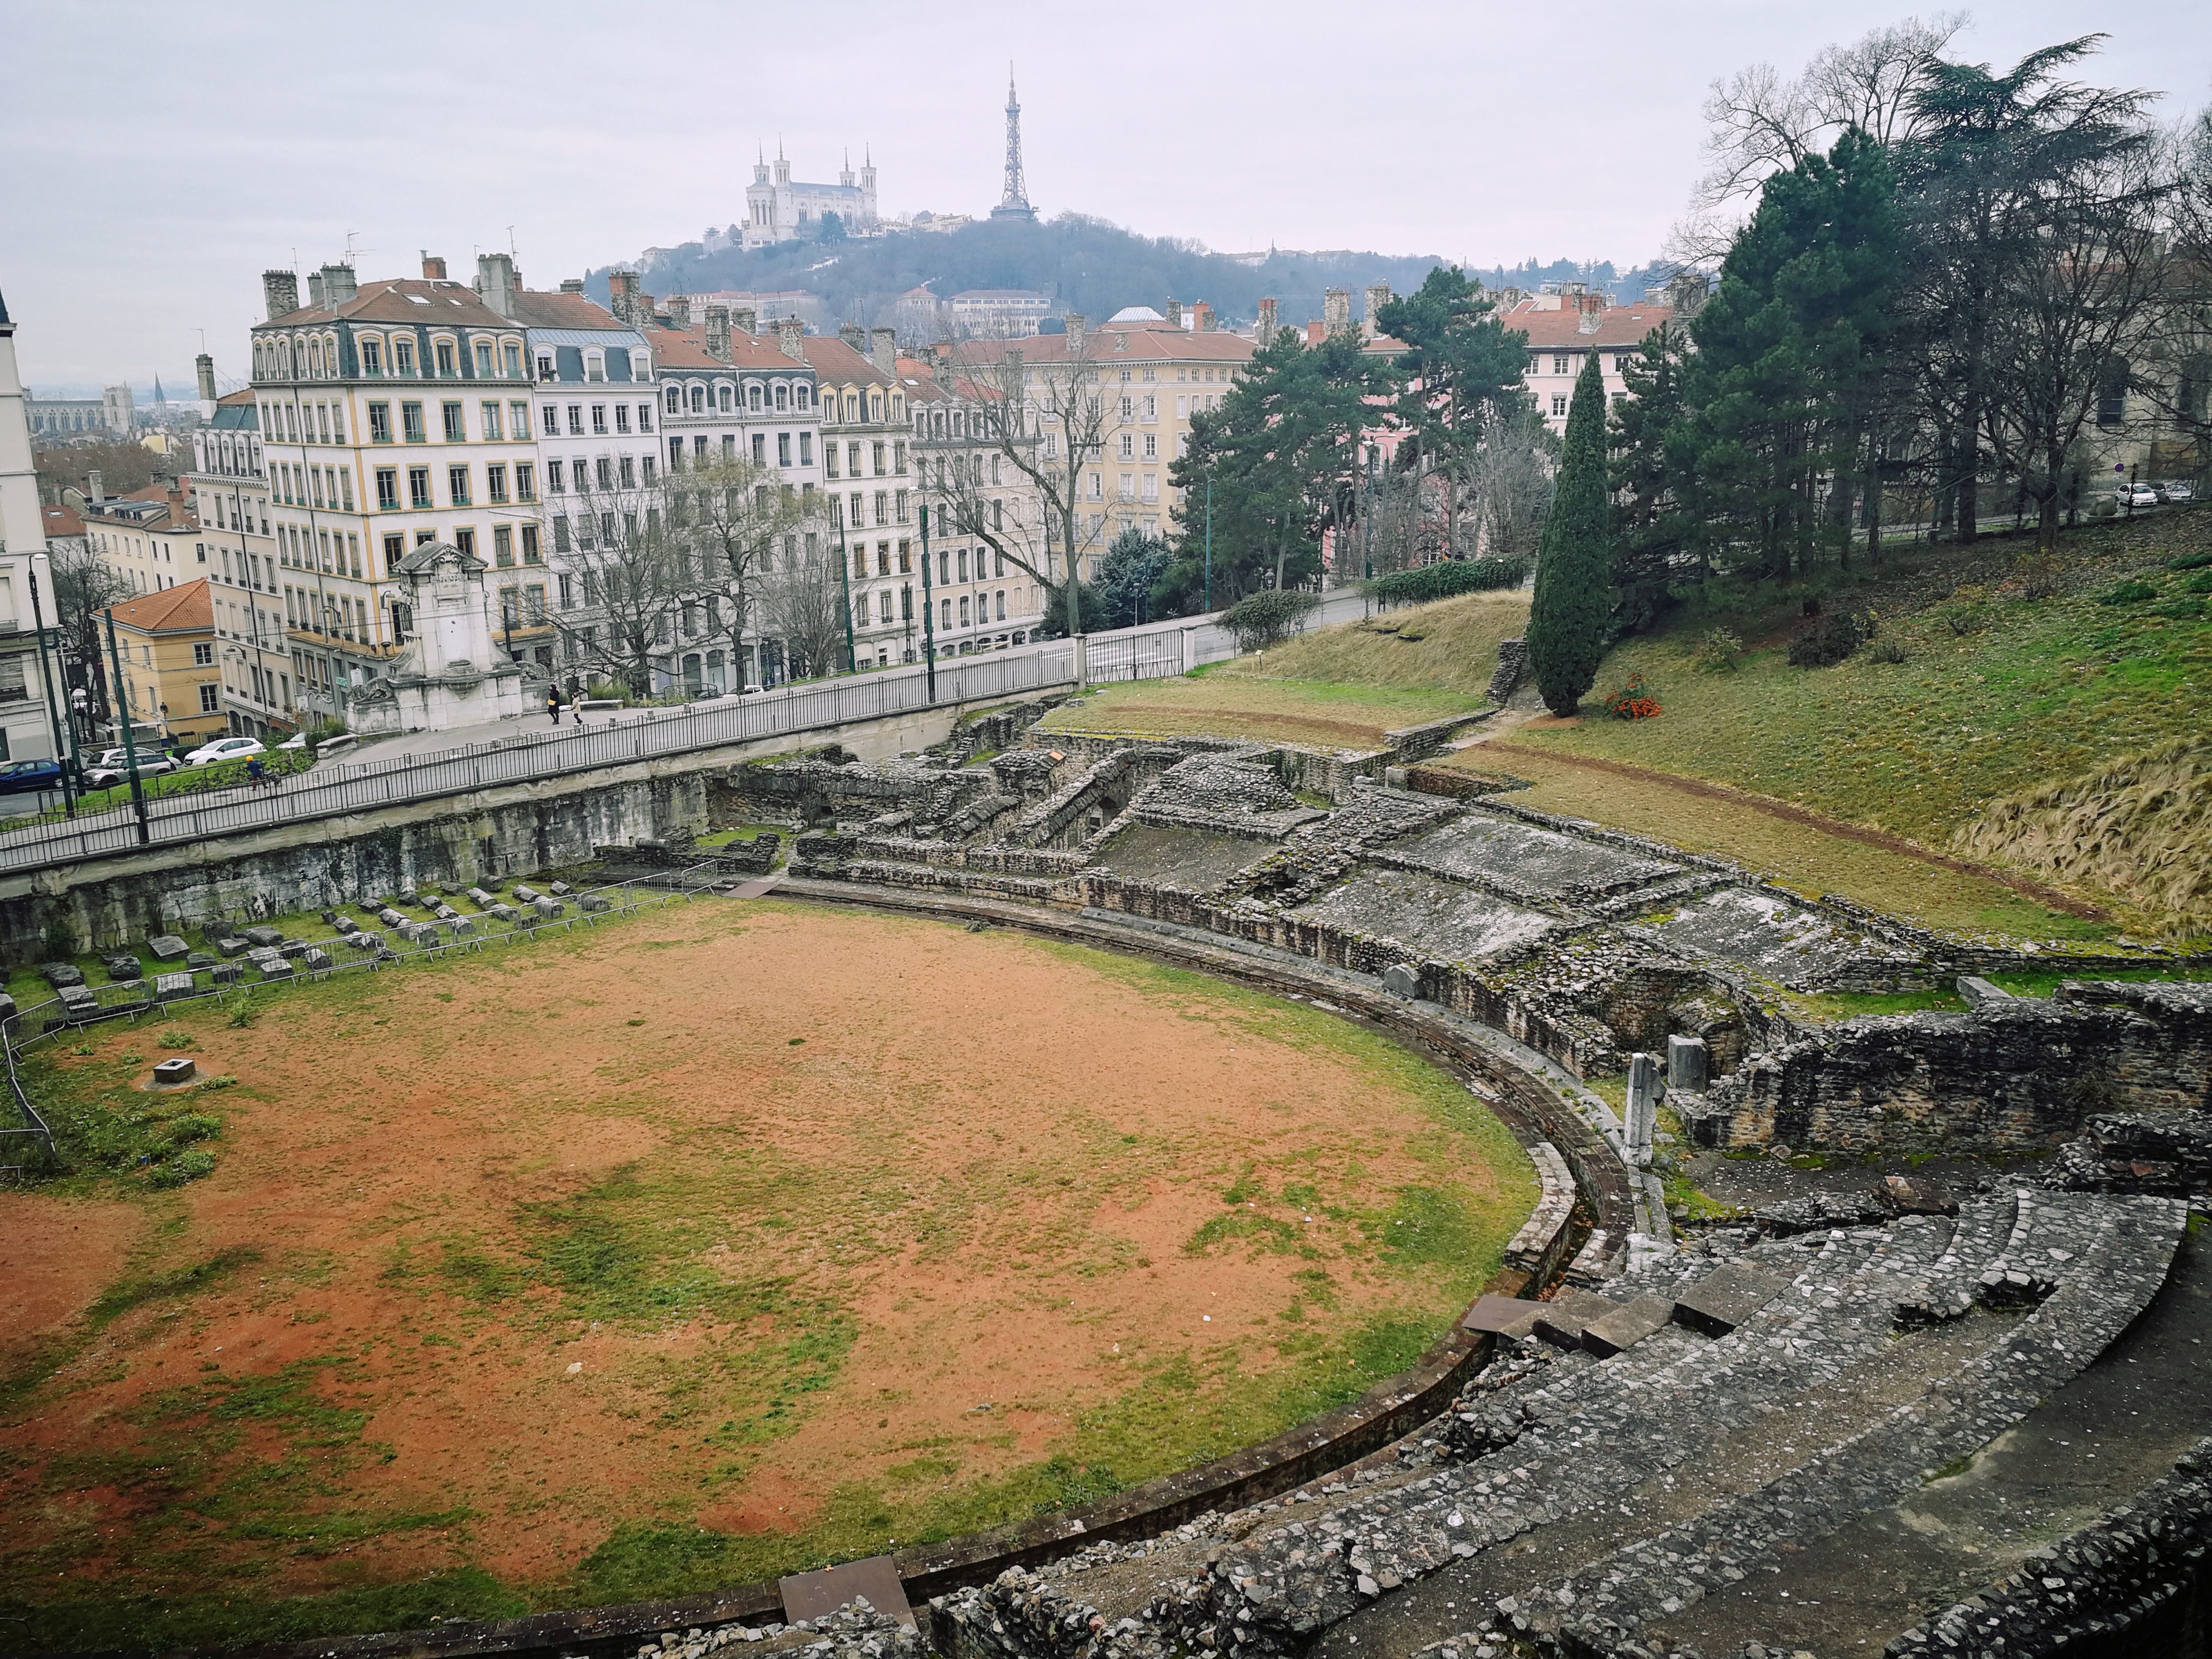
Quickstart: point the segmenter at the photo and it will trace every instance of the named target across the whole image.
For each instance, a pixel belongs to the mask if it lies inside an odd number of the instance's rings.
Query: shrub
[[[1692,659],[1695,667],[1710,672],[1732,672],[1736,666],[1744,646],[1740,637],[1726,628],[1714,627],[1700,635],[1692,650]]]
[[[159,1035],[158,1042],[161,1048],[173,1050],[187,1049],[196,1046],[196,1039],[190,1032],[179,1026],[170,1026],[163,1029]]]
[[[1300,590],[1265,590],[1242,599],[1222,613],[1221,623],[1231,630],[1240,653],[1265,648],[1301,632],[1307,620],[1322,602],[1318,595]]]
[[[249,999],[242,998],[230,1011],[227,1023],[229,1027],[235,1029],[249,1028],[256,1020],[258,1012]]]
[[[1605,701],[1605,712],[1614,718],[1631,720],[1658,717],[1662,713],[1662,706],[1649,687],[1642,673],[1635,673]]]
[[[2198,569],[2212,565],[2212,550],[2202,550],[2177,556],[2166,562],[2166,568],[2170,570],[2178,571]]]
[[[1468,592],[1516,588],[1528,574],[1524,562],[1510,559],[1481,558],[1471,560],[1452,559],[1372,579],[1364,585],[1367,595],[1380,604],[1395,605],[1425,603]]]
[[[2212,593],[2212,569],[2207,569],[2190,577],[2184,585],[2186,592],[2199,594]]]
[[[166,1189],[176,1188],[211,1174],[216,1167],[215,1158],[204,1148],[195,1146],[156,1166],[149,1176],[149,1184],[154,1188]]]
[[[185,1113],[170,1121],[166,1128],[166,1135],[169,1145],[179,1147],[220,1134],[222,1121],[214,1116],[200,1113]]]
[[[2119,584],[2100,597],[2099,602],[2104,605],[2113,606],[2139,603],[2158,598],[2158,590],[2139,580],[2130,580]]]
[[[1954,635],[1962,637],[1982,629],[1987,625],[1987,612],[1979,605],[1966,599],[1955,599],[1937,607],[1934,614],[1937,620]]]
[[[1793,665],[1807,667],[1832,665],[1846,659],[1863,643],[1874,637],[1875,629],[1873,617],[1845,612],[1835,612],[1819,617],[1792,639],[1788,650],[1788,661]]]
[[[1908,656],[1902,645],[1893,639],[1884,639],[1876,642],[1869,653],[1869,659],[1877,663],[1894,665],[1908,661]]]
[[[58,919],[48,923],[44,930],[42,947],[44,960],[51,962],[68,961],[76,955],[76,940],[73,930],[66,921]]]

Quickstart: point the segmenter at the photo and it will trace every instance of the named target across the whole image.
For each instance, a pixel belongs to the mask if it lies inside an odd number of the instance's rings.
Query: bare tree
[[[108,717],[107,678],[100,624],[100,615],[107,607],[137,596],[127,576],[106,562],[83,542],[72,542],[52,550],[50,567],[53,620],[65,661],[75,661],[92,699],[94,714],[103,720]]]
[[[1098,469],[1112,422],[1099,368],[1085,349],[1084,318],[1073,315],[1064,356],[1030,362],[1018,343],[1002,340],[975,343],[966,355],[975,398],[967,443],[933,436],[921,459],[933,472],[923,480],[939,501],[953,533],[977,539],[1048,589],[1061,585],[1071,629],[1080,629],[1079,588],[1082,556],[1103,544],[1106,512]],[[995,465],[1002,479],[1017,477],[1029,485],[1036,516],[996,511],[988,475]]]
[[[1516,560],[1533,566],[1552,495],[1562,444],[1528,401],[1495,421],[1473,459],[1468,483],[1469,512],[1477,523],[1481,553],[1489,557]]]
[[[1690,210],[1670,236],[1669,255],[1690,265],[1711,264],[1725,254],[1739,217],[1738,204],[1755,198],[1768,175],[1792,167],[1809,155],[1825,153],[1848,127],[1856,126],[1886,147],[1909,141],[1916,133],[1916,97],[1929,66],[1969,21],[1966,13],[1945,11],[1874,30],[1850,46],[1826,46],[1812,58],[1797,80],[1784,82],[1771,64],[1758,64],[1713,82],[1705,103],[1707,170],[1693,191]]]
[[[761,589],[763,632],[781,641],[789,678],[811,678],[832,673],[845,659],[849,635],[839,555],[823,550],[818,535],[808,535],[786,558],[764,568]]]
[[[710,610],[729,639],[733,665],[743,664],[745,632],[760,602],[779,549],[793,555],[819,547],[820,526],[808,502],[769,470],[737,457],[677,475],[670,482],[671,509],[689,549],[697,556],[697,582],[716,602]]]
[[[672,530],[665,481],[603,483],[579,465],[572,495],[549,500],[556,562],[573,573],[581,584],[582,611],[560,611],[551,619],[566,644],[565,657],[601,677],[620,680],[639,696],[652,694],[655,667],[663,669],[684,597],[698,586],[691,550]]]

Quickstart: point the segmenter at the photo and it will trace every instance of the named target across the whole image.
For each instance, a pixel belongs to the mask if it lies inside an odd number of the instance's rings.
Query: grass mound
[[[2060,884],[2111,894],[2169,936],[2212,933],[2212,738],[2192,735],[2118,759],[2090,773],[1999,799],[1953,836],[1953,846],[1963,854],[2010,865]]]
[[[1478,696],[1485,691],[1496,668],[1499,642],[1524,633],[1528,612],[1528,594],[1513,591],[1471,593],[1315,631],[1258,658],[1240,659],[1218,672],[1228,678],[1261,678],[1461,692]]]

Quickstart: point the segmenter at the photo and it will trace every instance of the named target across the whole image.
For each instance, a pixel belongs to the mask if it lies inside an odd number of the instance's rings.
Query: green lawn
[[[1092,691],[1054,710],[1043,724],[1046,731],[1125,732],[1133,736],[1213,736],[1358,750],[1386,746],[1385,732],[1482,708],[1486,700],[1465,691],[1262,678],[1255,672],[1228,673],[1216,668],[1173,678],[1121,684]]]

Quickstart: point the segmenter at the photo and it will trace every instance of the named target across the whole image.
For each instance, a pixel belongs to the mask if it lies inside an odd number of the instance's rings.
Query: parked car
[[[82,786],[88,790],[106,789],[128,781],[129,775],[129,757],[123,748],[110,748],[86,765]],[[177,770],[180,763],[175,757],[149,747],[137,751],[137,768],[142,779]]]
[[[186,766],[199,767],[222,761],[244,759],[266,752],[264,745],[257,739],[234,736],[217,739],[190,752],[185,757]]]
[[[280,751],[299,752],[307,750],[309,746],[307,732],[301,730],[277,746]]]
[[[2123,508],[2132,507],[2137,508],[2154,507],[2160,504],[2160,498],[2158,491],[2150,485],[2139,483],[2131,486],[2124,484],[2118,486],[2115,494],[2116,501]]]
[[[2186,503],[2194,501],[2193,487],[2181,481],[2167,481],[2157,486],[2164,501],[2169,503]]]
[[[25,760],[0,763],[0,793],[19,793],[59,790],[64,769],[58,762],[52,760]]]

